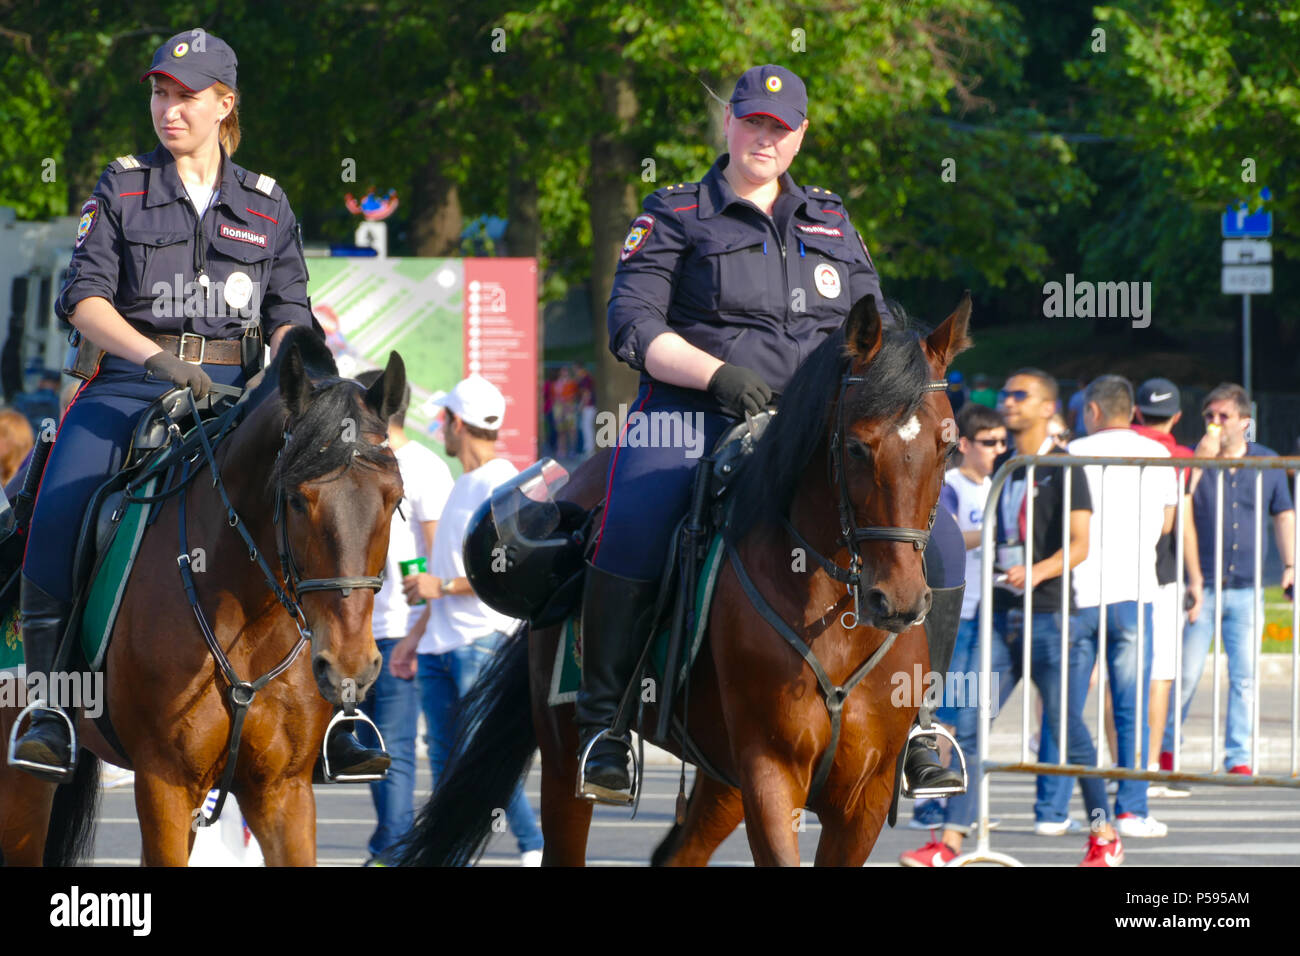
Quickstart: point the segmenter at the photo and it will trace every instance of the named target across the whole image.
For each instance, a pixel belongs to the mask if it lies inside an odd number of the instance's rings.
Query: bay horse
[[[755,607],[730,556],[722,569],[709,615],[708,638],[690,677],[687,710],[691,735],[700,754],[737,788],[701,772],[681,826],[662,843],[655,862],[701,866],[743,818],[754,859],[758,865],[798,865],[798,816],[806,805],[822,822],[816,864],[861,866],[866,860],[891,806],[898,760],[918,707],[891,704],[892,675],[928,669],[928,648],[921,620],[930,607],[921,549],[957,436],[947,395],[936,387],[955,356],[968,346],[969,294],[932,334],[884,329],[872,297],[856,302],[846,323],[804,360],[737,483],[729,533],[746,575],[777,617],[807,645],[837,688],[882,649],[885,655],[844,698],[838,747],[831,749],[832,723],[811,666]],[[402,862],[409,865],[465,865],[487,845],[494,807],[504,806],[541,746],[541,821],[545,838],[543,865],[583,865],[593,805],[575,794],[579,742],[573,705],[549,707],[547,698],[561,627],[530,633],[524,627],[502,649],[463,703],[458,738],[449,767],[404,842]],[[564,491],[564,497],[590,509],[603,498],[609,452],[584,463]],[[826,565],[844,566],[854,552],[850,539],[862,550],[862,621],[845,622],[855,598]],[[650,703],[641,712],[640,729],[654,728],[658,709]],[[830,762],[823,786],[812,787],[824,758]],[[844,526],[837,506],[843,501],[852,517]],[[668,748],[681,757],[683,746],[675,734]]]
[[[379,674],[381,659],[371,627],[374,592],[386,559],[391,517],[403,494],[396,458],[387,446],[387,419],[400,406],[406,382],[404,363],[395,352],[371,389],[342,377],[318,332],[296,328],[287,333],[274,360],[246,397],[247,412],[212,456],[236,519],[223,503],[202,453],[187,489],[165,501],[143,537],[105,659],[107,707],[122,753],[84,717],[77,724],[81,750],[73,779],[57,788],[0,762],[0,848],[7,864],[72,865],[91,850],[99,758],[133,768],[144,865],[186,865],[193,843],[192,815],[224,770],[233,716],[228,684],[217,668],[177,574],[181,498],[189,549],[204,551],[204,567],[191,563],[199,606],[238,677],[248,682],[269,672],[293,653],[302,635],[310,640],[310,658],[302,654],[256,694],[246,714],[231,789],[269,865],[315,865],[316,845],[312,774],[333,709],[354,692],[360,701]],[[302,611],[298,623],[271,588],[259,556],[288,554],[275,583]],[[234,525],[241,520],[260,554],[255,556]],[[0,714],[6,738],[16,709]]]

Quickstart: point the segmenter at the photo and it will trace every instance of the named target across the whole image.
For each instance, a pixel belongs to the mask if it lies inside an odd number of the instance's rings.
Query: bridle
[[[256,693],[289,668],[314,636],[300,604],[301,594],[313,591],[339,590],[346,598],[354,588],[381,590],[384,575],[302,579],[292,553],[284,512],[285,484],[277,477],[273,522],[276,532],[283,587],[281,586],[230,500],[216,462],[213,447],[242,419],[248,408],[244,401],[248,393],[221,417],[214,440],[210,440],[192,393],[186,392],[202,452],[227,515],[227,524],[239,533],[247,547],[250,561],[257,563],[271,591],[293,619],[299,637],[293,646],[273,668],[251,682],[241,679],[214,634],[199,603],[192,571],[186,519],[188,486],[202,468],[198,452],[182,459],[180,479],[163,494],[129,500],[153,503],[178,493],[178,527],[180,547],[177,562],[186,594],[207,647],[229,687],[232,717],[225,767],[217,786],[218,796],[213,810],[205,817],[202,806],[192,811],[192,828],[211,826],[219,817],[233,779],[244,720]],[[286,426],[276,461],[276,467],[287,451],[292,434]],[[355,711],[355,700],[344,699],[344,712],[350,717]],[[167,427],[173,436],[179,438],[179,426],[172,420]],[[379,447],[388,447],[387,439]]]
[[[937,513],[938,503],[930,510],[926,530],[888,526],[872,526],[861,528],[857,526],[847,481],[845,398],[849,387],[865,383],[865,376],[853,374],[847,360],[842,376],[836,407],[835,425],[828,448],[828,483],[836,489],[840,532],[838,543],[849,551],[849,566],[845,568],[821,554],[797,530],[786,514],[781,518],[787,530],[807,553],[812,556],[833,579],[845,585],[854,602],[854,609],[841,615],[840,622],[846,629],[854,629],[862,618],[862,559],[859,544],[865,541],[890,541],[911,543],[916,550],[922,552],[926,549]],[[945,378],[928,382],[923,388],[924,392],[947,390],[947,382]],[[852,616],[852,624],[845,620]]]
[[[302,579],[292,553],[286,521],[281,520],[284,515],[285,488],[282,481],[277,480],[273,520],[277,533],[279,558],[282,575],[286,585],[287,595],[300,615],[302,610],[297,607],[298,598],[305,592],[327,590],[340,590],[346,598],[354,588],[370,589],[376,591],[382,590],[384,577],[382,572],[376,576],[342,576],[327,578]],[[287,428],[283,433],[283,443],[277,455],[277,465],[287,450],[293,434]],[[388,448],[390,443],[386,439],[376,447]],[[296,613],[294,609],[290,608],[291,615]],[[352,455],[356,456],[359,452],[355,450]]]
[[[924,553],[937,512],[937,501],[925,530],[882,526],[859,528],[856,523],[847,485],[847,463],[844,457],[847,426],[844,399],[850,386],[865,383],[864,376],[852,374],[850,366],[842,374],[836,413],[836,421],[828,453],[828,479],[837,489],[841,532],[838,542],[850,552],[849,568],[838,565],[813,548],[794,527],[787,515],[783,516],[784,525],[797,542],[836,580],[845,584],[854,601],[854,609],[841,615],[839,624],[847,630],[856,628],[861,618],[861,571],[863,565],[859,542],[881,540],[911,543],[916,550]],[[799,654],[812,672],[827,709],[831,728],[830,739],[814,771],[809,790],[809,802],[817,795],[830,774],[841,733],[843,705],[852,691],[890,651],[898,636],[898,632],[889,632],[867,659],[840,684],[835,684],[809,645],[780,615],[758,589],[744,566],[734,541],[728,538],[726,542],[727,555],[742,591],[763,620]],[[947,389],[946,379],[927,382],[923,390],[927,392]],[[844,619],[853,616],[851,625]]]

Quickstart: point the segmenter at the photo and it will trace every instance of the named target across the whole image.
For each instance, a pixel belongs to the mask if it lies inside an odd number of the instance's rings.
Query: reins
[[[230,500],[205,425],[201,421],[192,392],[185,393],[197,427],[199,444],[226,513],[227,524],[238,532],[248,549],[249,561],[256,562],[267,584],[293,621],[299,636],[291,649],[273,668],[250,682],[241,679],[212,630],[199,603],[192,570],[187,530],[187,488],[202,469],[198,452],[182,460],[178,483],[158,496],[128,497],[127,501],[154,502],[177,495],[179,546],[177,563],[186,595],[214,662],[228,684],[232,715],[225,766],[217,786],[218,794],[212,814],[205,816],[201,807],[192,811],[192,829],[210,826],[218,820],[233,780],[243,725],[254,695],[291,666],[305,645],[313,638],[298,598],[306,591],[341,590],[345,598],[355,587],[379,591],[383,585],[383,575],[324,578],[301,580],[292,553],[283,511],[284,485],[277,479],[273,523],[276,528],[282,579],[285,586],[281,586]],[[219,442],[245,416],[247,391],[221,418],[215,441]],[[285,454],[292,436],[286,428],[276,462]],[[344,701],[345,714],[354,713],[355,701]],[[178,436],[180,427],[169,421],[169,432]]]
[[[844,399],[850,386],[865,383],[865,376],[855,375],[847,368],[842,376],[838,395],[835,426],[828,451],[828,482],[838,490],[837,504],[840,527],[839,544],[849,551],[849,566],[845,568],[820,553],[799,533],[787,515],[782,516],[783,525],[801,547],[835,580],[845,585],[854,602],[854,609],[843,613],[838,620],[847,631],[856,628],[862,618],[862,558],[858,546],[860,542],[880,540],[911,543],[917,551],[925,551],[936,516],[938,505],[931,509],[926,530],[881,526],[857,527],[847,485],[844,435],[847,430]],[[733,542],[728,538],[726,542],[727,554],[743,591],[756,611],[805,661],[815,676],[831,721],[831,738],[818,762],[809,791],[810,803],[820,791],[830,773],[841,735],[843,703],[852,691],[892,648],[899,634],[892,631],[841,686],[831,681],[811,647],[803,641],[762,595],[750,577]],[[941,391],[947,388],[946,378],[926,383],[922,391]],[[845,622],[852,615],[852,624]]]

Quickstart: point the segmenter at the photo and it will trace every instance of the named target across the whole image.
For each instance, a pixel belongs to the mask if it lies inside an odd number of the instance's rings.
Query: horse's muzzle
[[[312,655],[312,670],[321,694],[327,701],[336,706],[341,706],[349,702],[345,700],[345,680],[350,679],[352,683],[346,686],[346,693],[357,701],[363,700],[366,693],[378,678],[383,662],[382,656],[376,648],[360,671],[349,672],[341,668],[335,654],[328,649]]]

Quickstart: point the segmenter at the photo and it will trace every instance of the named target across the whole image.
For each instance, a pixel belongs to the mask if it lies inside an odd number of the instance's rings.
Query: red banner
[[[538,299],[536,259],[497,258],[469,258],[464,260],[464,314],[463,359],[464,375],[477,372],[498,387],[506,398],[505,424],[499,432],[498,451],[521,469],[537,460],[538,452]]]

